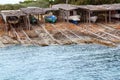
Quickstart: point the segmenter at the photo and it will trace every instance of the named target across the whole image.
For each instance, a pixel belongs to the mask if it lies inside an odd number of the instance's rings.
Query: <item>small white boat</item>
[[[112,17],[115,18],[120,18],[120,14],[112,14]]]
[[[80,21],[80,16],[78,15],[72,15],[74,16],[69,16],[69,18],[67,19],[75,21]]]
[[[97,21],[98,17],[96,16],[92,16],[87,20],[89,20],[94,23]]]
[[[74,16],[69,16],[68,19],[69,21],[75,24],[79,24],[78,23],[80,20],[80,15],[72,15]],[[64,18],[67,20],[67,17]]]
[[[98,17],[97,16],[93,16],[91,17],[90,17],[89,21],[90,19],[90,21],[95,23],[97,21]]]

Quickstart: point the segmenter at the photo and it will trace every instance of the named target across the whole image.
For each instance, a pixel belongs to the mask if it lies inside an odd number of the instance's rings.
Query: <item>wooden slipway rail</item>
[[[103,36],[104,37],[108,37],[106,38],[110,41],[112,41],[111,39],[118,40],[120,41],[120,37],[114,35],[106,31],[100,30],[98,28],[97,32],[98,30],[97,34],[99,34]],[[95,27],[91,26],[90,25],[90,29],[95,31],[96,30]],[[98,27],[99,27],[99,26],[98,25]],[[115,41],[113,41],[113,42],[114,42]]]
[[[80,44],[79,43],[79,42],[75,41],[77,40],[72,39],[67,35],[66,35],[64,31],[57,29],[57,27],[53,24],[51,24],[52,26],[53,27],[59,32],[67,38],[74,43]]]
[[[119,33],[120,35],[120,30],[116,29],[111,26],[104,24],[100,24],[98,25],[102,25],[100,26],[106,29],[106,31],[110,31],[110,33],[115,35],[119,37],[120,37]]]
[[[117,39],[120,40],[120,36],[117,35],[118,31],[120,34],[120,30],[116,30],[115,28],[112,28],[112,26],[110,26],[103,24],[98,24],[99,26],[105,28],[106,30],[105,34],[106,33],[107,33]],[[114,32],[114,36],[113,33],[112,32]],[[116,33],[116,34],[115,35],[115,33]]]
[[[39,37],[40,39],[41,37],[44,41],[46,45],[48,45],[50,44],[46,41],[47,40],[43,38],[44,37],[40,35],[40,30],[34,30],[35,32]]]
[[[11,26],[12,29],[14,34],[17,36],[18,41],[22,44],[23,44],[23,42],[18,34],[15,29]]]
[[[94,33],[92,29],[90,29],[86,28],[90,26],[86,25],[85,24],[84,28],[82,28],[79,26],[75,25],[75,26],[80,28],[80,29],[85,31],[97,37],[107,41],[109,43],[115,46],[116,46],[116,44],[105,37],[99,34],[95,33]]]
[[[17,36],[17,40],[22,44],[24,44],[24,41],[25,41],[29,42],[27,41],[31,42],[32,42],[32,41],[27,34],[23,29],[20,31],[23,31],[19,34],[23,34],[25,39],[25,40],[22,40],[18,33],[12,25],[11,26],[11,27],[13,31],[13,33]],[[34,44],[34,43],[33,42],[33,44]]]
[[[22,31],[26,37],[29,41],[32,41],[25,31],[23,29]]]
[[[45,27],[45,25],[41,25],[41,26],[45,32],[49,35],[51,39],[59,44],[63,44],[62,43],[55,39],[48,31]]]
[[[106,40],[108,42],[112,43],[113,45],[117,45],[111,40],[111,36],[110,35],[106,35],[105,33],[100,31],[100,32],[93,33],[97,35],[96,36],[100,38],[101,36],[101,39]],[[94,30],[95,29],[89,28],[89,29],[92,33]],[[86,27],[87,27],[87,26],[86,25]],[[89,25],[89,27],[90,27],[90,26]],[[87,30],[88,30],[88,29],[87,28]],[[101,34],[100,35],[100,33],[101,33]]]
[[[44,40],[45,44],[48,45],[49,45],[49,44],[46,39],[44,39],[42,35],[39,34],[42,32],[44,32],[39,29],[37,29],[37,30],[33,28],[33,26],[30,27],[35,31],[35,32],[38,36],[40,38],[43,40]],[[38,43],[40,44],[39,40]]]
[[[79,39],[82,40],[80,39],[84,39],[82,38],[74,32],[71,30],[63,26],[62,25],[63,28],[74,35]]]
[[[33,45],[38,45],[34,42],[33,41],[23,29],[22,30],[23,34],[26,36],[26,40],[30,41]]]

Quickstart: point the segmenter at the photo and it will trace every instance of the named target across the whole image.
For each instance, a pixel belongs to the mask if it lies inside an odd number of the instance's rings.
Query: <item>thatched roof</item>
[[[44,14],[44,9],[42,8],[35,7],[31,7],[29,8],[21,8],[20,10],[24,12],[26,14]]]
[[[78,7],[74,5],[68,4],[55,4],[57,5],[53,5],[52,8],[60,9],[67,10],[73,10],[78,9]]]
[[[116,10],[120,10],[120,4],[106,4],[102,5],[85,5],[77,6],[81,9],[92,11],[105,11]]]
[[[25,15],[22,11],[18,10],[3,10],[3,12],[2,10],[0,14],[2,15],[2,16],[5,22],[6,22],[6,17],[11,16],[19,16],[17,17],[21,16],[25,16],[26,14]]]
[[[1,11],[1,14],[7,16],[20,16],[25,15],[22,11],[18,10],[5,10]]]
[[[54,8],[44,8],[44,11],[45,13],[51,11],[58,11],[60,9]]]

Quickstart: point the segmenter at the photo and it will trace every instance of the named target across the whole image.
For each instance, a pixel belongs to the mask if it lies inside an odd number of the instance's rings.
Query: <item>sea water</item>
[[[19,46],[21,45],[15,46],[10,46],[5,48],[1,48],[0,51],[0,80],[120,80],[120,46],[116,47],[110,47],[102,46],[94,44],[90,44],[86,45],[84,44],[80,44],[82,45],[78,45],[50,46],[44,47],[32,46],[26,47],[28,46]]]

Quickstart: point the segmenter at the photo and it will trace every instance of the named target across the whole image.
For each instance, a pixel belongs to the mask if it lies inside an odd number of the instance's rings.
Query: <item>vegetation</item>
[[[55,0],[53,3],[53,0],[26,0],[23,2],[18,3],[20,4],[12,4],[0,5],[0,10],[9,10],[18,9],[24,7],[29,7],[33,6],[38,7],[48,7],[50,3],[51,4],[65,3],[67,1],[65,0]],[[109,4],[116,3],[120,3],[120,0],[68,0],[68,3],[71,4],[82,5],[91,4],[95,5],[102,4]]]
[[[116,3],[120,3],[120,0],[71,0],[70,3],[75,4],[79,4],[77,5],[82,4],[96,4],[94,5],[103,4],[109,4]]]

